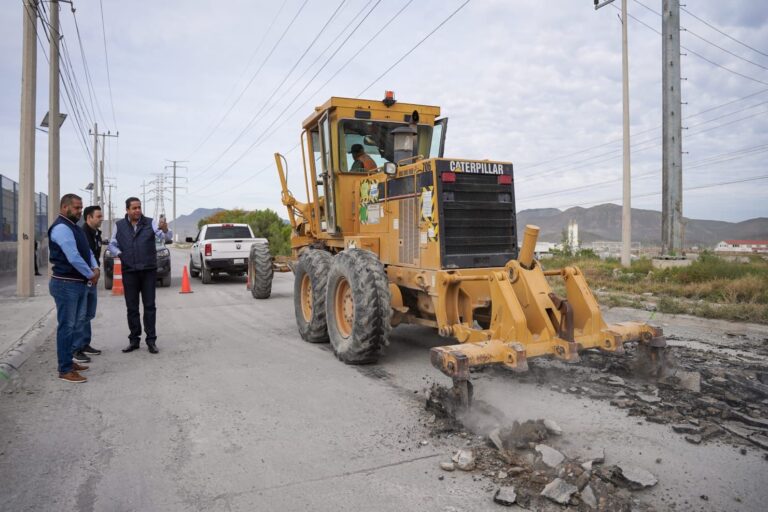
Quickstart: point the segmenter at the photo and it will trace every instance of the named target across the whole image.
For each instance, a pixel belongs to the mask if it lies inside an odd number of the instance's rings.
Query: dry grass
[[[656,301],[659,311],[670,313],[686,313],[704,317],[768,323],[768,262],[756,257],[747,264],[725,261],[711,254],[704,254],[689,267],[660,270],[653,269],[650,260],[640,260],[633,262],[630,268],[624,270],[616,260],[602,260],[592,257],[559,258],[542,261],[544,268],[556,268],[570,265],[578,266],[584,273],[591,288],[637,296],[650,292],[653,296],[642,299]],[[624,297],[620,301],[625,303],[634,300]],[[612,303],[619,299],[607,299]]]

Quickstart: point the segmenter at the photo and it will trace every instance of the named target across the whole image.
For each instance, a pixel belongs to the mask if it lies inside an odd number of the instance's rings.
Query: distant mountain
[[[532,209],[520,211],[517,215],[518,225],[518,234],[521,235],[526,224],[533,224],[541,227],[540,240],[550,242],[561,242],[562,232],[571,220],[578,223],[580,241],[584,243],[598,240],[621,241],[621,224],[622,206],[613,204],[603,204],[589,208],[575,207],[562,211],[554,208]],[[690,219],[685,219],[685,246],[697,245],[711,248],[723,239],[768,239],[768,218],[762,217],[736,223],[721,221]],[[641,209],[632,209],[632,239],[646,245],[661,245],[661,212]]]
[[[177,241],[183,241],[187,237],[195,237],[198,232],[198,223],[200,219],[208,217],[213,214],[223,210],[222,208],[199,208],[187,215],[181,215],[170,224],[174,231],[174,239]]]

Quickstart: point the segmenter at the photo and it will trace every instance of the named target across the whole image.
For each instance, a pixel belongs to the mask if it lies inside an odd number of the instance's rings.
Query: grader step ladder
[[[514,370],[526,370],[528,359],[547,355],[570,362],[578,361],[580,352],[590,349],[621,353],[626,342],[638,342],[650,361],[660,369],[665,342],[660,329],[634,321],[607,325],[580,269],[573,267],[545,271],[533,255],[539,228],[527,225],[519,256],[518,252],[513,165],[507,162],[443,158],[447,119],[440,119],[440,107],[399,103],[389,91],[382,101],[332,97],[304,120],[301,142],[306,202],[298,201],[288,187],[283,156],[274,155],[292,230],[292,259],[290,266],[295,275],[294,300],[297,328],[307,342],[330,342],[338,358],[352,365],[375,362],[393,327],[401,323],[427,325],[459,343],[431,349],[431,364],[453,379],[455,396],[466,406],[471,400],[470,368],[496,363]],[[556,296],[546,279],[560,277],[565,284],[565,297]]]

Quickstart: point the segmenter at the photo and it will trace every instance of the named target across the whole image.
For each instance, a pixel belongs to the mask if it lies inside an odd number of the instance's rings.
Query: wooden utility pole
[[[22,297],[30,297],[34,295],[34,285],[33,274],[34,270],[35,208],[34,193],[36,101],[37,31],[37,0],[24,0],[22,63],[21,110],[20,129],[20,154],[17,241],[17,296]]]

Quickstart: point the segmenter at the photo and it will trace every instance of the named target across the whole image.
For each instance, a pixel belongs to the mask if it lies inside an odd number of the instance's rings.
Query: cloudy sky
[[[621,25],[613,5],[594,12],[591,0],[329,0],[131,1],[103,0],[103,26],[99,0],[74,0],[76,15],[62,3],[61,19],[76,108],[63,99],[62,110],[70,115],[62,129],[62,192],[77,191],[93,179],[87,126],[98,121],[99,130],[119,131],[121,137],[107,141],[106,175],[117,185],[113,198],[121,215],[120,199],[142,193],[142,183],[153,181],[171,159],[188,160],[186,189],[179,192],[177,214],[185,214],[198,207],[271,208],[284,215],[272,153],[287,152],[291,181],[299,199],[300,153],[296,148],[302,119],[330,96],[381,98],[388,88],[402,101],[440,105],[449,122],[446,156],[514,161],[518,208],[587,206],[621,199]],[[681,15],[684,119],[684,214],[689,217],[736,221],[768,215],[768,178],[768,165],[768,3],[752,1],[690,0]],[[661,0],[629,1],[630,77],[633,191],[633,207],[661,210],[661,169]],[[18,179],[22,1],[13,0],[0,11],[0,174]],[[37,119],[48,110],[48,64],[38,45]],[[37,131],[36,191],[47,191],[47,134]],[[76,18],[93,88],[92,101],[75,25]],[[152,202],[144,210],[154,213]]]

